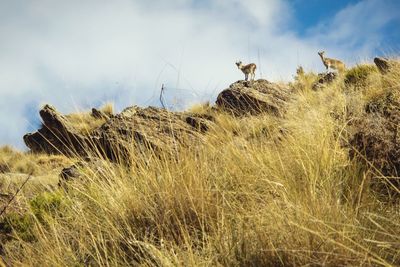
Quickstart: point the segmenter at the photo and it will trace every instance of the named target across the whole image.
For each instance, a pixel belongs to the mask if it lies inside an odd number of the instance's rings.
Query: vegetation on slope
[[[365,131],[364,119],[370,115],[369,105],[381,99],[397,99],[400,70],[393,70],[391,76],[384,77],[364,66],[359,65],[319,92],[311,90],[314,74],[297,78],[293,86],[297,91],[283,118],[264,113],[258,116],[234,117],[206,106],[198,106],[193,110],[215,116],[215,123],[205,136],[206,140],[202,145],[181,148],[179,154],[143,153],[132,146],[129,151],[129,164],[119,164],[104,160],[98,160],[95,167],[88,163],[81,167],[83,176],[60,187],[38,194],[32,198],[19,198],[20,210],[8,212],[0,225],[7,234],[3,250],[4,260],[11,265],[50,266],[100,265],[189,266],[219,266],[378,265],[400,265],[400,218],[398,197],[391,193],[399,189],[381,175],[380,165],[375,165],[362,149],[363,143],[352,143],[355,134]],[[396,101],[382,102],[380,106],[396,105]],[[351,84],[344,82],[351,76],[355,79]],[[362,84],[362,88],[351,88],[355,84]],[[385,184],[377,191],[375,184]]]
[[[105,115],[101,116],[96,117],[94,112],[81,112],[70,114],[66,116],[69,121],[74,124],[75,128],[77,129],[79,133],[86,134],[105,123],[106,121],[106,116],[110,117],[111,116],[112,116],[114,112],[114,108],[112,103],[106,103],[98,110],[103,114]]]

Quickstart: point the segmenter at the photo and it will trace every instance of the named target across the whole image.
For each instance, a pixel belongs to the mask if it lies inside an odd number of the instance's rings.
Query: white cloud
[[[37,107],[43,103],[52,103],[64,113],[110,100],[116,102],[117,106],[157,104],[158,91],[162,83],[166,84],[169,94],[177,98],[193,98],[193,90],[198,99],[214,95],[243,76],[233,65],[237,59],[256,62],[264,77],[271,80],[289,79],[298,64],[314,69],[322,70],[316,51],[322,46],[338,56],[346,56],[357,51],[340,51],[341,43],[333,40],[344,40],[358,36],[354,26],[362,19],[347,20],[358,13],[364,13],[376,8],[376,1],[363,1],[342,11],[331,21],[326,21],[312,30],[309,36],[301,38],[289,29],[293,14],[289,1],[277,0],[266,1],[260,0],[238,1],[216,0],[198,1],[194,0],[150,1],[121,0],[53,1],[49,0],[27,1],[0,1],[0,129],[0,145],[9,143],[22,147],[22,138],[33,116],[37,116],[37,110],[27,110],[27,106]],[[379,39],[379,27],[388,21],[380,11],[378,18],[370,23],[373,27],[368,34]],[[370,51],[374,45],[362,46],[363,50]],[[369,41],[363,37],[359,40]]]
[[[388,49],[384,42],[384,37],[383,30],[385,26],[392,22],[400,23],[399,1],[393,0],[365,0],[349,6],[340,11],[331,19],[327,19],[319,24],[315,27],[309,30],[309,34],[312,39],[324,46],[337,48],[335,52],[352,60],[359,60],[371,57],[375,49]],[[382,50],[378,52],[388,52]]]

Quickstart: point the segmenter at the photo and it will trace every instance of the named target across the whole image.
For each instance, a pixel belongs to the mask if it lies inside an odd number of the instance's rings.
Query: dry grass
[[[205,103],[196,104],[190,107],[188,111],[189,112],[199,114],[206,114],[210,112],[211,110],[211,106],[209,102],[205,102]]]
[[[114,104],[111,102],[107,102],[101,106],[100,110],[102,111],[109,116],[113,115],[114,113]]]
[[[14,194],[16,191],[26,179],[28,175],[31,175],[31,181],[23,189],[25,196],[30,196],[58,183],[58,175],[64,167],[72,164],[74,160],[61,155],[34,154],[27,152],[20,152],[10,147],[6,146],[4,147],[0,147],[0,193],[5,195]],[[0,203],[4,202],[0,197]]]
[[[5,147],[0,147],[0,173],[18,173],[27,174],[31,173],[34,175],[41,175],[46,174],[55,169],[58,169],[62,167],[71,163],[71,160],[64,156],[60,155],[34,154],[27,152],[21,152],[14,149],[8,146],[3,146]]]
[[[172,159],[166,155],[152,157],[130,150],[132,163],[129,167],[102,161],[100,172],[88,166],[84,168],[85,178],[69,183],[66,188],[39,195],[32,200],[25,199],[28,210],[23,214],[13,215],[10,226],[14,228],[13,240],[4,246],[5,259],[10,265],[35,266],[73,266],[77,265],[112,266],[140,265],[147,266],[294,266],[307,265],[342,266],[377,265],[388,266],[400,264],[400,220],[399,205],[394,202],[382,203],[376,199],[374,191],[370,189],[370,170],[363,164],[349,159],[346,144],[349,134],[347,130],[349,110],[360,110],[365,92],[384,89],[380,87],[349,93],[342,80],[319,92],[312,92],[307,82],[290,106],[285,118],[280,120],[267,114],[258,117],[236,118],[220,113],[216,115],[216,126],[209,131],[205,145],[186,148]]]
[[[106,118],[94,118],[91,113],[92,112],[76,112],[78,113],[73,113],[66,116],[68,120],[74,127],[79,133],[86,134],[90,133],[90,132],[99,127],[106,122]],[[113,115],[114,111],[114,107],[112,103],[105,103],[100,109],[100,111],[104,112],[107,116],[109,116]]]
[[[67,117],[68,121],[73,125],[76,130],[77,128],[78,133],[84,134],[88,134],[89,133],[93,130],[99,127],[106,122],[106,118],[93,118],[93,116],[88,112],[79,112],[81,113],[77,113],[69,114]]]
[[[295,77],[294,75],[294,82],[292,85],[296,90],[297,91],[303,91],[311,89],[313,83],[314,83],[318,80],[318,76],[316,73],[312,72],[304,72],[303,67],[299,66],[297,70],[297,73]]]

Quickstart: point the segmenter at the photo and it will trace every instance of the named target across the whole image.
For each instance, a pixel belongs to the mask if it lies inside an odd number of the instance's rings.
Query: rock
[[[352,126],[354,134],[350,141],[350,158],[357,158],[363,162],[368,162],[367,166],[372,165],[376,174],[373,184],[374,189],[378,190],[383,195],[389,195],[391,199],[394,196],[400,196],[400,180],[396,177],[400,177],[400,134],[398,134],[400,122],[400,99],[396,99],[390,92],[379,104],[375,103],[368,103],[366,106],[366,113],[354,122]]]
[[[337,73],[333,72],[329,72],[327,73],[319,73],[318,76],[318,81],[313,84],[312,86],[312,90],[317,91],[327,87],[325,86],[333,82],[337,77],[338,76]]]
[[[279,116],[284,114],[287,101],[289,101],[291,93],[289,86],[272,83],[266,80],[261,79],[254,81],[241,81],[231,84],[229,88],[224,90],[218,95],[216,103],[219,108],[232,113],[235,115],[246,115],[248,114],[255,115],[266,112]]]
[[[375,59],[374,57],[374,62],[378,69],[382,74],[386,74],[388,72],[389,68],[389,60],[386,58],[376,57]]]
[[[214,122],[214,118],[211,116],[206,114],[196,115],[198,114],[193,114],[186,117],[186,121],[188,124],[202,132],[206,132]]]
[[[69,167],[63,168],[60,174],[60,181],[59,186],[62,182],[80,178],[82,175],[79,169],[82,168],[82,164],[78,163]]]
[[[42,128],[34,133],[26,134],[24,137],[25,144],[34,152],[41,152],[53,154],[77,155],[81,157],[86,157],[91,155],[95,155],[113,160],[118,160],[128,155],[126,154],[134,148],[141,152],[150,150],[157,153],[163,151],[172,152],[182,145],[187,146],[201,139],[200,132],[208,129],[210,123],[212,123],[212,118],[202,115],[188,114],[177,112],[170,112],[166,110],[154,107],[142,108],[136,106],[127,108],[122,112],[110,118],[101,126],[93,130],[87,134],[79,134],[67,117],[60,114],[53,107],[46,105],[40,112],[43,122]],[[67,176],[72,170],[65,170]]]
[[[104,112],[95,108],[92,108],[92,109],[91,113],[92,117],[99,119],[108,119],[111,117]]]
[[[82,161],[80,161],[74,164],[69,167],[64,168],[59,175],[60,179],[58,185],[60,186],[65,182],[72,180],[80,179],[84,177],[84,170],[86,169],[90,169],[90,173],[94,172],[95,176],[97,177],[106,175],[106,168],[103,167],[107,164],[100,159],[91,157],[87,157]]]
[[[387,74],[390,70],[391,69],[395,67],[399,68],[400,67],[400,63],[397,61],[392,60],[385,58],[380,57],[376,57],[375,59],[374,57],[374,62],[381,74]]]
[[[186,122],[187,117],[183,113],[173,112],[158,108],[152,107],[144,108],[132,107],[124,110],[122,113],[115,116],[98,129],[93,135],[98,137],[98,142],[108,158],[113,159],[117,159],[120,155],[125,155],[132,146],[134,144],[138,151],[150,150],[157,153],[163,151],[171,153],[181,146],[187,146],[200,139],[199,131]]]
[[[44,152],[50,154],[79,155],[86,155],[86,148],[89,143],[88,137],[78,133],[65,117],[58,113],[55,108],[49,105],[45,105],[40,111],[40,115],[42,119],[42,128],[36,132],[26,134],[23,138],[25,144],[29,147],[32,152]]]
[[[337,78],[338,74],[334,72],[329,72],[325,74],[319,74],[319,83],[330,83],[332,82]]]

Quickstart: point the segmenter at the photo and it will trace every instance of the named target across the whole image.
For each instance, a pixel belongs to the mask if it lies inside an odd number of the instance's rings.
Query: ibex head
[[[322,51],[318,52],[318,53],[322,58],[324,55],[325,51]]]

